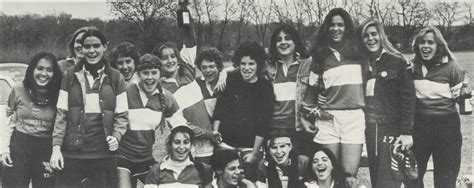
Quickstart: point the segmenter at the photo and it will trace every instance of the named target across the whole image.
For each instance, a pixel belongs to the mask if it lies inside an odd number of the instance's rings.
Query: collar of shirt
[[[208,91],[211,97],[212,95],[213,97],[214,90],[212,88],[211,84],[209,84],[206,80],[205,82],[206,88]]]
[[[287,74],[289,67],[293,66],[294,65],[299,65],[300,63],[299,59],[297,57],[296,61],[295,61],[289,65],[288,65],[284,62],[280,60],[278,62],[282,65],[282,69],[285,77],[287,76]]]
[[[339,52],[335,49],[331,47],[328,48],[333,52],[333,54],[340,63],[341,60],[341,56]]]
[[[169,170],[176,171],[177,166],[172,162],[169,156],[166,156],[163,160],[163,161],[160,166],[160,170],[168,169]],[[194,165],[194,163],[188,157],[185,161],[181,162],[180,165],[181,167],[185,167]]]
[[[147,103],[149,98],[147,96],[144,90],[142,90],[142,89],[138,84],[137,82],[136,85],[138,88],[140,96],[143,106],[146,106]],[[157,89],[155,89],[151,95],[152,96],[156,94],[159,94],[159,90]],[[160,87],[159,85],[158,87]]]
[[[382,50],[378,57],[375,59],[375,63],[378,62],[384,53],[388,53],[387,52],[383,47]],[[373,69],[372,65],[371,64],[370,62],[369,65],[369,71],[372,71]]]
[[[83,70],[86,76],[86,78],[88,81],[90,87],[92,88],[94,84],[95,81],[98,80],[102,81],[103,73],[104,75],[105,66],[105,64],[102,68],[97,70],[99,76],[95,79],[94,79],[92,75],[89,71],[85,69],[85,66],[83,66],[82,70]],[[100,84],[101,86],[101,83]]]

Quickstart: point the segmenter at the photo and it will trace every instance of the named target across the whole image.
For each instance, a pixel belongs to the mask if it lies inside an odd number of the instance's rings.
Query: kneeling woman
[[[337,159],[333,153],[329,149],[325,148],[321,148],[315,152],[310,162],[311,164],[311,168],[308,168],[308,173],[306,179],[307,182],[305,184],[307,188],[340,188],[349,187],[346,183],[346,179],[349,174],[345,173],[341,165],[339,164]]]
[[[215,173],[215,178],[212,184],[213,188],[253,188],[256,186],[249,180],[245,179],[243,175],[243,170],[239,167],[241,167],[241,163],[238,154],[235,150],[222,150],[214,153],[211,159],[211,164],[213,169]]]
[[[53,126],[56,115],[56,109],[55,105],[57,100],[61,79],[61,74],[55,56],[49,53],[41,52],[34,56],[30,62],[26,72],[25,78],[22,83],[18,83],[12,90],[9,96],[7,106],[7,116],[10,116],[10,122],[5,126],[0,127],[2,141],[0,143],[1,158],[4,168],[2,183],[3,187],[22,187],[27,188],[31,179],[33,187],[54,187],[54,181],[49,163],[49,158],[51,154],[51,146]]]
[[[308,158],[302,155],[298,155],[293,148],[293,145],[289,135],[283,131],[276,130],[272,132],[268,141],[266,152],[266,159],[261,161],[259,165],[257,187],[284,188],[296,188],[305,187],[303,179],[308,165]]]
[[[181,126],[173,127],[166,141],[168,156],[164,157],[162,162],[154,165],[147,176],[145,182],[145,188],[170,187],[203,187],[210,186],[212,179],[212,174],[211,169],[208,165],[194,161],[190,153],[191,147],[194,141],[194,132],[187,126]]]

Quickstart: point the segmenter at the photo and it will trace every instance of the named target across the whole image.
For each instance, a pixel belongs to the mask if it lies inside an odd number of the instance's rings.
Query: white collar
[[[144,93],[145,94],[146,93],[139,85],[140,82],[136,82],[138,83],[135,83],[137,87],[138,88],[140,93]],[[159,94],[159,91],[157,87],[153,92],[151,96],[157,94]],[[158,87],[160,87],[159,84]]]
[[[380,60],[381,56],[385,53],[388,53],[383,47],[382,50],[378,57],[376,58],[376,62]]]
[[[172,170],[174,171],[175,164],[174,166],[172,162],[172,161],[169,156],[165,156],[167,157],[164,157],[162,162],[160,166],[160,170],[169,169],[167,170]],[[189,157],[184,161],[183,160],[182,165],[185,167],[190,166],[195,164],[189,159]]]

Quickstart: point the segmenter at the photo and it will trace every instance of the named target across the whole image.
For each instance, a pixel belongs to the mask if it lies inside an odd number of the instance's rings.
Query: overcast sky
[[[114,17],[108,12],[110,12],[106,2],[111,0],[0,0],[0,11],[8,15],[21,15],[29,13],[34,13],[42,15],[58,14],[63,13],[71,14],[73,18],[82,18],[86,19],[98,17],[104,19],[111,19]],[[427,2],[444,2],[441,0],[421,0]],[[458,2],[474,2],[474,0],[456,0]],[[268,0],[255,0],[262,4]],[[388,2],[391,0],[378,0],[381,2]],[[446,2],[451,2],[455,0],[444,0]],[[342,1],[340,0],[333,0],[336,1]],[[124,0],[117,0],[122,1]],[[363,0],[368,1],[370,0]]]
[[[64,0],[0,0],[0,11],[8,15],[18,15],[30,13],[34,13],[42,15],[57,14],[64,13],[71,14],[75,18],[86,18],[84,19],[100,17],[98,18],[108,19],[113,17],[110,14],[105,0],[74,0],[70,1]]]

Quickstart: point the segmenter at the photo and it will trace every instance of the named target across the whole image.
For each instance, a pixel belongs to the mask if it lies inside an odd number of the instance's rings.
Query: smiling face
[[[126,56],[120,56],[117,60],[116,67],[117,65],[117,68],[128,82],[133,76],[135,72],[135,64],[134,60],[130,57]]]
[[[176,161],[181,162],[185,161],[189,156],[190,151],[191,147],[191,139],[189,134],[188,133],[178,132],[174,137],[174,138],[171,142],[171,152],[170,156],[172,160]]]
[[[74,53],[76,58],[80,59],[84,58],[84,55],[82,49],[82,44],[80,42],[81,39],[84,34],[84,32],[80,32],[82,33],[77,34],[76,38],[74,40]]]
[[[289,137],[277,137],[269,147],[269,152],[272,158],[276,163],[279,166],[285,166],[289,164],[289,155],[292,148],[291,141]]]
[[[171,48],[163,48],[161,52],[160,59],[161,64],[162,62],[162,68],[165,75],[173,75],[178,69],[178,60],[177,55],[173,49]]]
[[[276,45],[278,54],[283,57],[293,55],[295,50],[295,44],[291,37],[284,32],[282,30],[278,35],[276,39],[277,40]]]
[[[370,53],[378,53],[381,48],[380,36],[375,26],[371,26],[367,27],[364,33],[363,41],[364,45]]]
[[[343,18],[339,15],[336,15],[332,17],[332,20],[329,27],[329,34],[331,38],[331,39],[334,43],[338,43],[342,41],[344,37],[345,25]]]
[[[435,55],[437,50],[437,44],[435,40],[434,34],[433,32],[429,32],[425,34],[419,42],[418,49],[423,60],[428,61],[432,59]]]
[[[239,69],[242,76],[245,82],[246,81],[248,83],[253,83],[257,81],[257,62],[249,56],[243,56],[239,64]]]
[[[51,80],[53,76],[53,64],[51,61],[44,58],[43,58],[39,60],[33,72],[33,77],[35,82],[38,86],[43,87],[47,85]]]
[[[332,171],[334,168],[332,163],[327,154],[322,151],[319,151],[315,153],[313,157],[313,161],[312,168],[318,180],[321,181],[328,180],[328,178],[332,178],[331,175]]]
[[[236,159],[226,164],[225,168],[222,170],[218,170],[217,172],[220,177],[223,181],[229,185],[234,185],[234,186],[238,184],[240,176],[241,176],[241,172],[239,159]]]
[[[158,68],[155,68],[151,69],[145,69],[138,72],[138,76],[140,80],[138,84],[142,90],[144,90],[146,93],[151,94],[156,90],[160,80],[160,71]]]
[[[206,81],[207,82],[211,83],[217,81],[218,75],[219,75],[219,71],[215,61],[211,61],[204,59],[199,67]]]
[[[89,64],[96,64],[103,58],[105,50],[107,49],[107,45],[102,44],[100,39],[99,38],[94,36],[90,36],[85,39],[83,43],[83,50],[84,56],[86,60]]]

